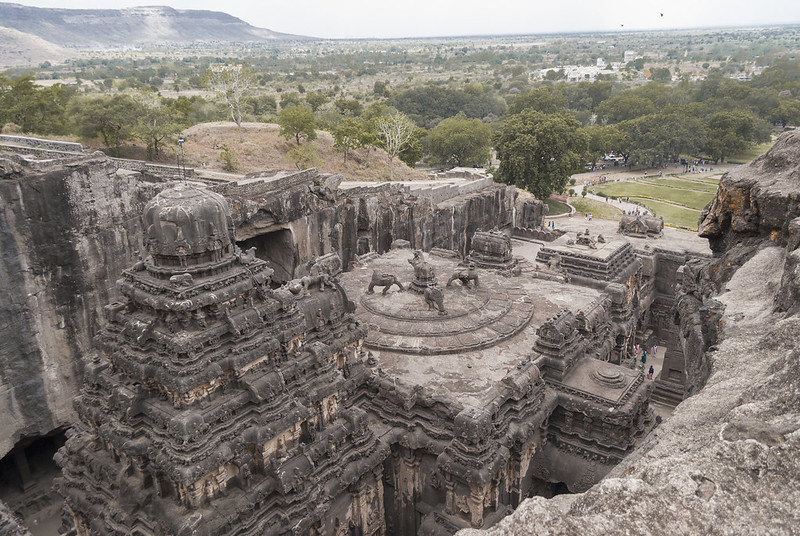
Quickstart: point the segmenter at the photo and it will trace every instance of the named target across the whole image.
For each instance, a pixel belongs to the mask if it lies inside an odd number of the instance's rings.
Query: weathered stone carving
[[[125,272],[119,284],[126,303],[106,307],[108,325],[98,338],[98,353],[87,367],[86,387],[74,403],[81,420],[57,458],[65,473],[60,487],[78,534],[140,533],[145,534],[251,534],[292,532],[329,534],[336,518],[369,535],[383,532],[382,482],[373,472],[387,454],[364,424],[364,413],[356,408],[342,409],[351,390],[345,389],[346,378],[361,368],[359,350],[364,331],[351,316],[354,306],[329,272],[325,261],[311,266],[308,282],[296,281],[272,292],[269,287],[272,270],[251,251],[242,254],[235,245],[227,204],[221,196],[183,184],[156,197],[143,211],[148,230],[147,246],[154,263]],[[319,490],[311,499],[307,487],[334,480],[333,466],[348,480],[333,487],[361,490],[336,494],[336,500]],[[380,515],[374,518],[353,516],[351,505],[359,505],[363,493],[371,496]],[[237,513],[232,516],[205,516],[200,513],[206,507]],[[318,283],[321,291],[307,296],[302,291]],[[318,515],[308,515],[313,501]]]
[[[654,238],[660,238],[663,234],[664,225],[663,218],[657,218],[652,216],[648,216],[632,214],[626,214],[621,217],[617,232],[626,235],[630,236]]]
[[[413,254],[413,258],[408,260],[408,263],[411,264],[414,270],[414,277],[408,288],[420,294],[424,294],[428,287],[437,285],[437,280],[433,266],[425,260],[423,252],[419,250],[415,250]]]
[[[379,270],[374,270],[372,276],[367,292],[369,294],[373,294],[375,285],[384,287],[382,294],[386,295],[391,286],[396,285],[402,293],[405,289],[403,285],[395,275],[388,273],[382,272]]]
[[[444,294],[441,288],[440,288],[433,283],[429,283],[423,294],[424,296],[425,302],[428,306],[428,309],[437,309],[440,315],[447,315],[447,312],[444,307]]]
[[[487,232],[477,231],[472,238],[472,248],[467,259],[469,262],[473,262],[476,266],[482,268],[505,269],[511,269],[516,263],[512,253],[511,238],[503,232],[494,229]]]
[[[477,288],[479,284],[479,277],[474,263],[470,262],[467,266],[460,269],[452,274],[445,286],[450,287],[452,282],[459,280],[463,287],[467,287],[471,281],[473,287]]]

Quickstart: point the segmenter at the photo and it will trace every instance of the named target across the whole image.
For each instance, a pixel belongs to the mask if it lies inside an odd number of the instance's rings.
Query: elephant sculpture
[[[392,285],[397,285],[402,293],[405,289],[402,284],[396,276],[392,274],[382,272],[378,270],[373,270],[372,277],[366,294],[373,294],[375,286],[383,287],[382,295],[386,295]]]

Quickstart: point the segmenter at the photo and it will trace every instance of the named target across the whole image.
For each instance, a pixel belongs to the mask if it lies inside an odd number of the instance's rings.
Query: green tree
[[[0,127],[7,122],[11,122],[19,126],[24,133],[55,134],[65,132],[65,112],[68,100],[67,90],[60,84],[45,88],[35,84],[32,76],[28,75],[19,77],[12,81],[0,75]]]
[[[768,119],[774,123],[785,127],[787,125],[800,125],[800,100],[796,99],[781,99],[773,111],[768,115]]]
[[[585,136],[580,130],[580,123],[567,113],[547,114],[531,109],[526,109],[505,119],[500,130],[495,136],[494,142],[500,162],[498,172],[500,180],[524,188],[540,199],[546,199],[555,191],[562,192],[571,174],[580,167],[581,157],[585,154],[587,145]]]
[[[133,98],[128,95],[114,95],[108,96],[72,98],[69,104],[67,114],[74,123],[73,129],[80,135],[89,138],[101,136],[104,144],[112,155],[118,155],[121,145],[132,137],[139,109]]]
[[[354,117],[361,115],[363,111],[363,107],[359,101],[354,99],[339,99],[334,102],[334,105],[339,112],[341,114],[345,116]]]
[[[461,112],[456,116],[442,121],[427,134],[429,150],[433,158],[433,162],[439,164],[454,164],[458,166],[484,165],[490,158],[491,128],[478,119],[469,119]]]
[[[596,112],[599,120],[605,124],[613,124],[632,119],[642,116],[652,114],[657,112],[656,107],[652,101],[642,96],[629,92],[623,92],[604,101],[597,106]]]
[[[301,106],[302,102],[300,95],[296,92],[285,92],[281,94],[280,105],[281,109],[292,108],[290,107]]]
[[[238,159],[235,153],[227,144],[222,144],[221,150],[219,154],[218,159],[222,164],[223,170],[228,171],[235,171],[238,167]]]
[[[139,93],[135,99],[139,105],[139,112],[137,116],[137,122],[133,130],[133,134],[147,145],[148,159],[158,160],[160,156],[160,146],[164,140],[174,137],[181,129],[177,115],[173,109],[163,104],[160,96],[154,93]]]
[[[368,125],[362,120],[358,118],[346,117],[333,129],[332,133],[334,140],[334,149],[343,153],[344,163],[346,163],[349,154],[354,150],[364,146],[365,141],[367,138]]]
[[[330,99],[322,93],[318,92],[308,92],[305,97],[305,101],[311,108],[315,112],[323,105],[327,103]]]
[[[650,76],[651,80],[658,81],[662,81],[666,82],[671,81],[672,75],[668,67],[653,67],[650,71]]]
[[[321,165],[321,160],[316,155],[315,148],[311,145],[298,145],[291,148],[287,153],[287,158],[295,165],[298,170],[304,170]]]
[[[296,141],[297,145],[301,145],[301,138],[311,141],[317,138],[316,131],[316,118],[313,111],[309,108],[304,106],[295,106],[281,110],[278,119],[280,135],[284,137],[288,140],[293,137]]]
[[[703,151],[713,159],[715,163],[733,154],[743,152],[751,146],[756,130],[756,120],[750,113],[738,110],[726,112],[719,112],[710,116],[706,122],[707,134],[706,142]]]
[[[705,129],[702,119],[679,111],[651,114],[620,124],[620,128],[624,130],[630,142],[630,158],[633,162],[651,165],[658,165],[679,158],[681,154],[696,154],[704,146],[706,139]]]
[[[554,113],[565,110],[568,102],[566,97],[559,93],[554,93],[546,88],[536,88],[527,93],[522,93],[515,96],[509,105],[508,114],[515,114],[520,112],[525,109],[530,109],[545,113]]]

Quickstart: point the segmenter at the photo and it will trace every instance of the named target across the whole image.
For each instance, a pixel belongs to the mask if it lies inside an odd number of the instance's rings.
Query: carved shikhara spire
[[[365,535],[383,531],[383,516],[358,515],[353,512],[382,511],[383,489],[378,471],[383,453],[366,425],[366,415],[347,401],[363,374],[360,351],[365,331],[354,321],[352,303],[334,277],[306,296],[292,293],[297,284],[275,289],[270,286],[272,269],[252,251],[242,252],[236,247],[233,224],[226,200],[217,194],[186,184],[160,193],[143,212],[148,257],[123,273],[118,285],[124,299],[105,306],[106,326],[96,338],[97,351],[86,360],[84,388],[74,404],[80,420],[56,458],[65,473],[58,485],[78,534],[261,534],[293,531],[331,533],[334,526],[359,526]],[[350,507],[331,509],[333,499],[350,503]],[[344,472],[347,484],[337,484]]]

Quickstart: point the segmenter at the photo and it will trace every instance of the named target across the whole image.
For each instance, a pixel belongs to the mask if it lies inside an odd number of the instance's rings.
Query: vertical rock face
[[[72,399],[81,381],[79,356],[88,349],[103,306],[113,293],[113,282],[141,244],[141,232],[137,213],[158,187],[152,184],[141,184],[134,175],[119,174],[104,158],[71,166],[52,167],[43,172],[5,160],[0,173],[0,307],[0,412],[3,432],[0,438],[0,454],[6,454],[21,437],[42,435],[73,422]]]

